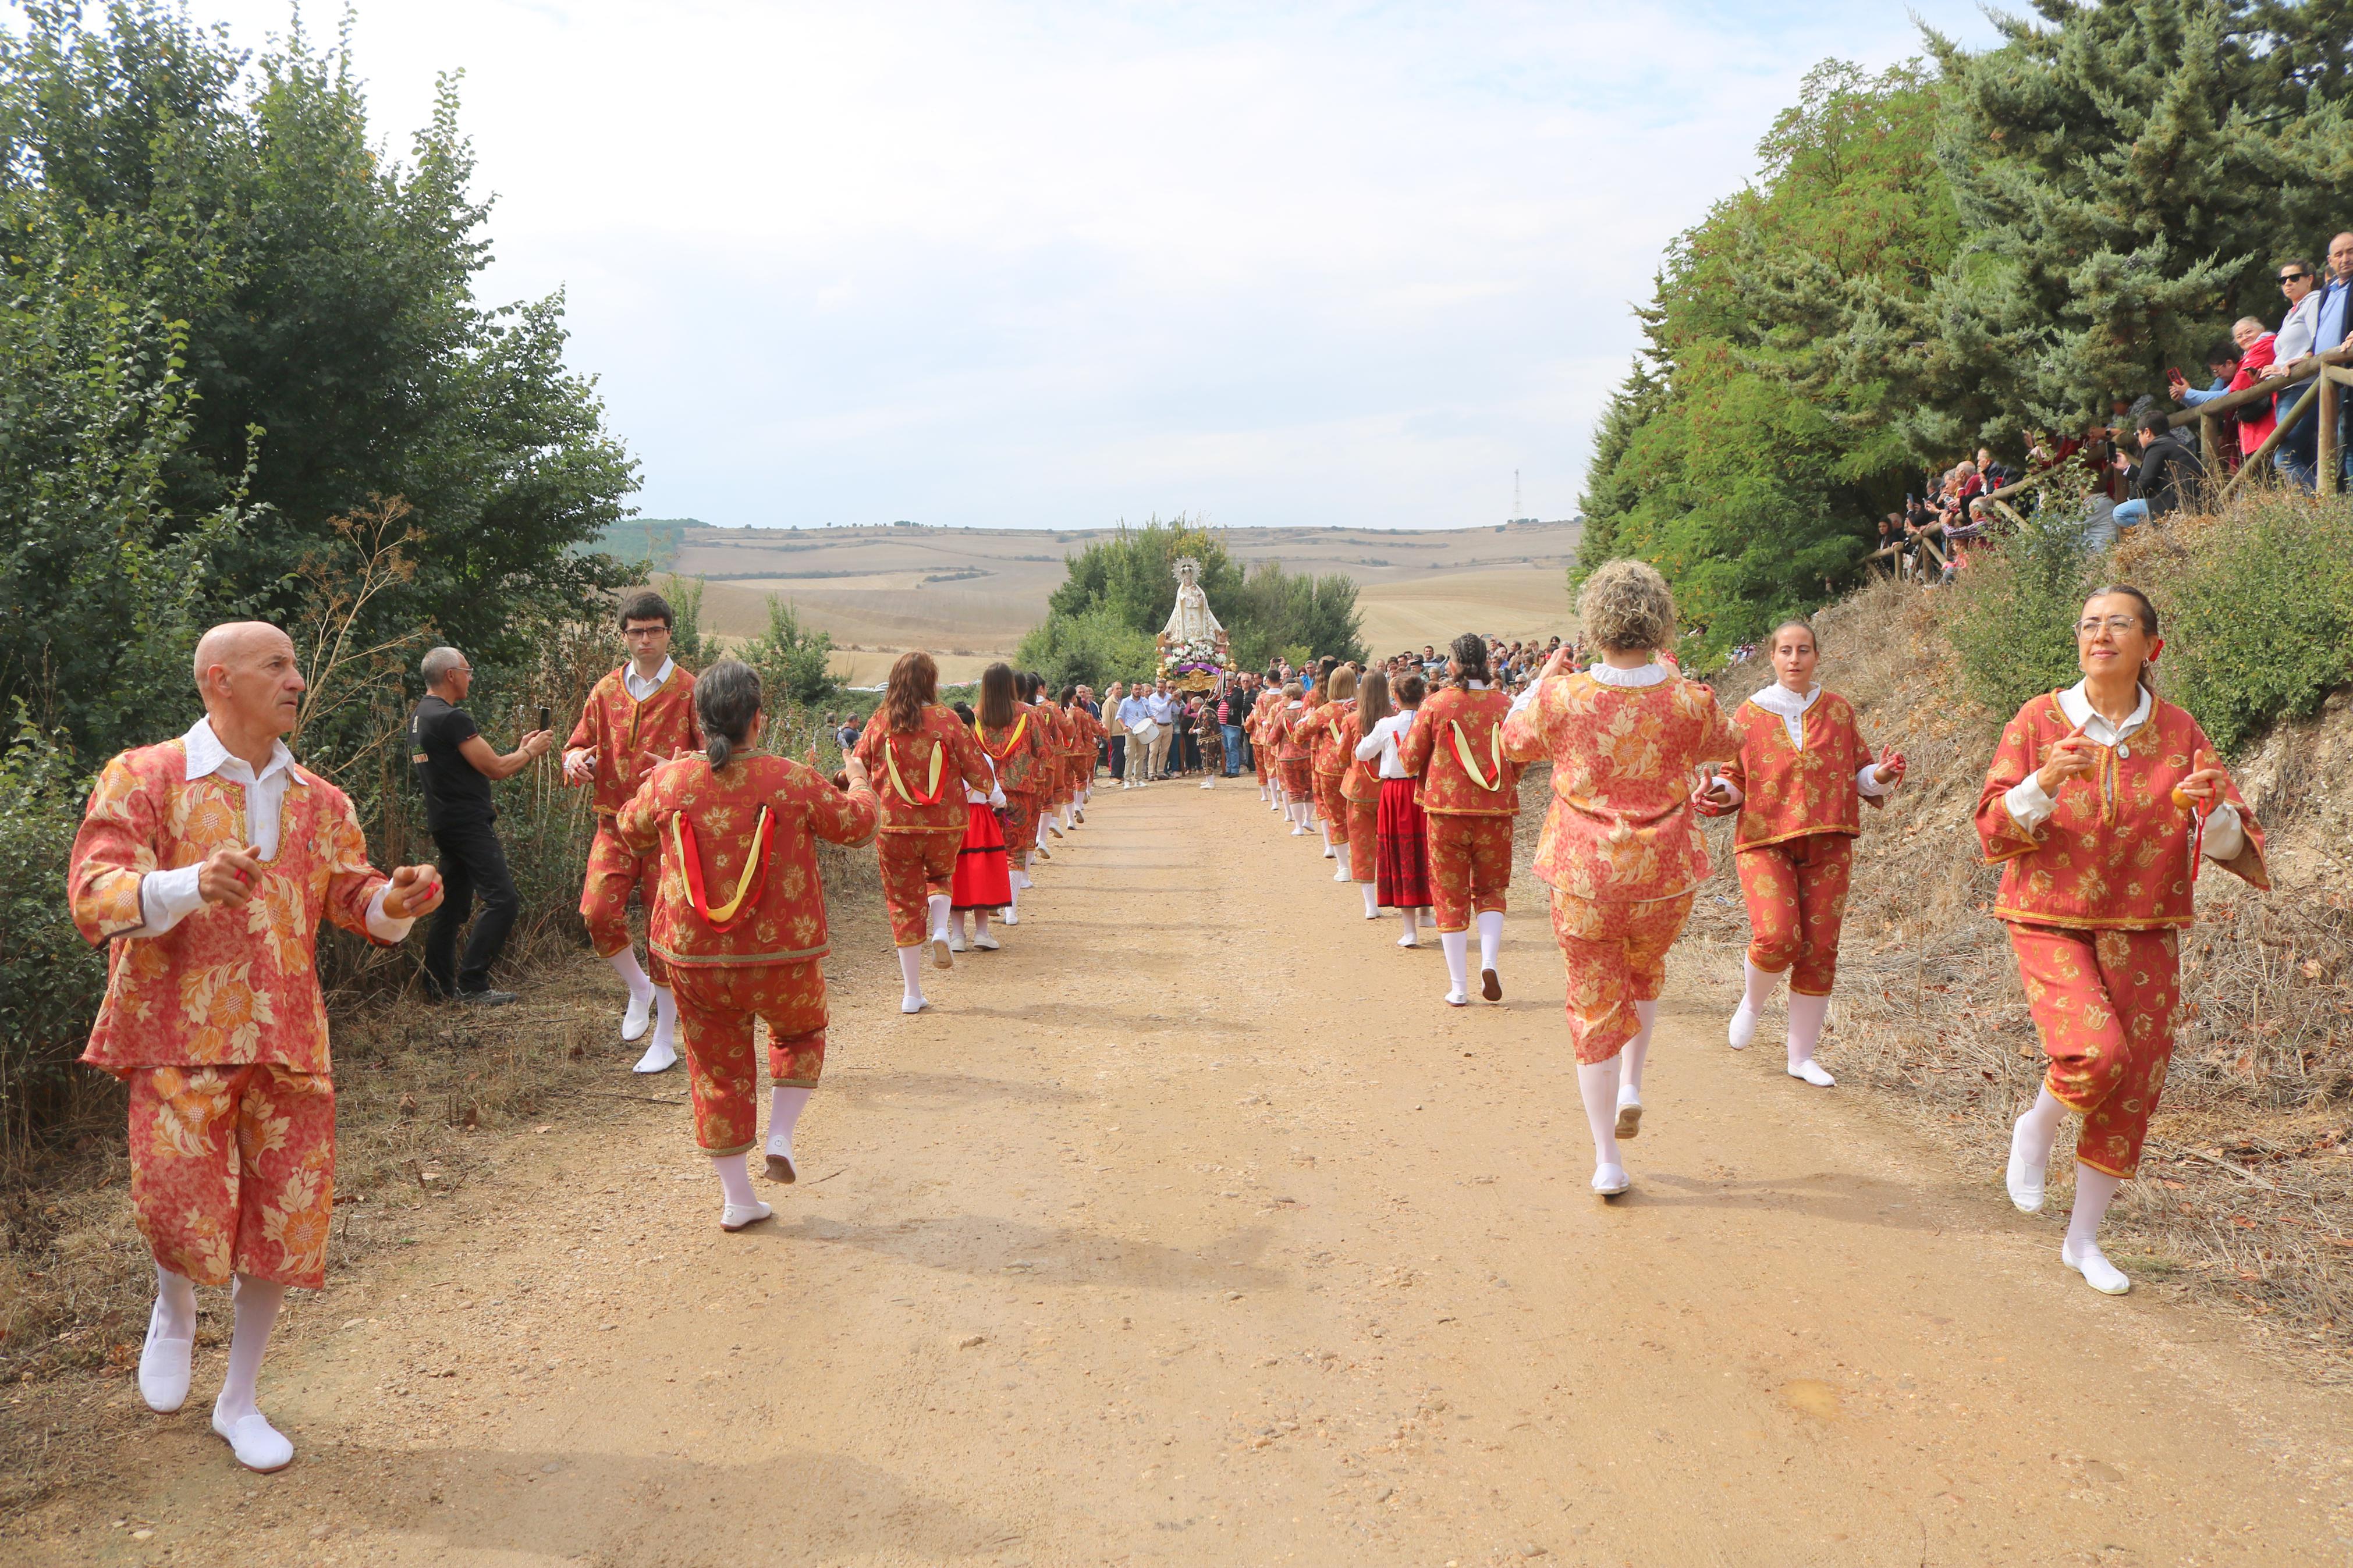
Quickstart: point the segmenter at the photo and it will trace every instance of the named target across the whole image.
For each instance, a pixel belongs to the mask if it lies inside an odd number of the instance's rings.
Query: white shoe
[[[1796,1066],[1787,1068],[1789,1077],[1799,1079],[1816,1087],[1834,1087],[1836,1081],[1833,1076],[1821,1067],[1813,1058],[1810,1058]]]
[[[1597,1195],[1607,1197],[1621,1194],[1629,1190],[1630,1183],[1624,1167],[1614,1164],[1599,1165],[1591,1181],[1591,1189]]]
[[[928,1005],[927,999],[922,996],[902,994],[901,1008],[902,1015],[914,1015],[924,1011]]]
[[[1745,1003],[1731,1016],[1727,1031],[1728,1045],[1734,1049],[1746,1049],[1752,1043],[1757,1022],[1757,1016],[1748,1011]]]
[[[1062,838],[1066,836],[1060,827],[1050,823],[1047,830],[1057,839]]]
[[[766,1174],[770,1180],[784,1184],[790,1184],[797,1182],[797,1169],[794,1163],[789,1142],[780,1142],[772,1137],[765,1151]]]
[[[967,952],[969,944],[964,931],[960,929],[951,931],[948,940],[949,950],[953,954]]]
[[[1213,782],[1205,780],[1199,787],[1204,791],[1210,790],[1213,786]]]
[[[1337,855],[1334,846],[1327,844],[1323,847],[1323,858],[1336,858]]]
[[[1123,781],[1120,786],[1123,791],[1130,789],[1134,787],[1129,782]]]
[[[1619,1140],[1630,1140],[1638,1136],[1643,1113],[1643,1107],[1637,1093],[1630,1089],[1621,1088],[1619,1098],[1615,1135]]]
[[[1018,926],[1018,910],[1008,906],[999,912],[998,922],[1008,926]]]
[[[1460,991],[1451,991],[1444,995],[1445,1003],[1451,1006],[1461,1007],[1467,1006],[1470,998],[1467,993]]]
[[[934,931],[929,942],[934,968],[946,970],[953,967],[952,951],[946,934],[940,931]]]
[[[164,1339],[155,1332],[161,1302],[151,1314],[151,1322],[140,1360],[137,1377],[142,1397],[152,1411],[166,1414],[175,1412],[185,1405],[190,1387],[193,1339]]]
[[[1000,951],[1000,943],[991,935],[985,931],[975,934],[971,943],[972,948],[977,951],[991,952]]]
[[[623,1044],[635,1043],[644,1037],[650,1025],[653,1005],[653,998],[650,989],[642,1000],[633,995],[628,1002],[621,1026],[621,1037]]]
[[[649,1047],[633,1068],[635,1074],[653,1074],[667,1070],[678,1061],[678,1054],[673,1046],[657,1041]]]
[[[723,1206],[722,1230],[731,1233],[740,1231],[751,1226],[771,1218],[774,1212],[772,1206],[763,1202],[745,1206],[729,1203]]]
[[[1482,972],[1482,995],[1490,1002],[1501,1002],[1503,994],[1499,976],[1496,971],[1491,968],[1483,968]]]
[[[228,1443],[238,1464],[257,1473],[272,1473],[287,1467],[294,1457],[293,1446],[258,1412],[242,1416],[234,1422],[225,1422],[216,1406],[211,1421],[215,1432]]]
[[[1309,829],[1303,825],[1294,823],[1292,831],[1292,836],[1305,836]]]
[[[1406,950],[1414,950],[1420,947],[1421,943],[1414,937],[1407,936],[1398,939],[1396,945]]]
[[[1041,858],[1050,859],[1054,858],[1051,852],[1042,843],[1034,847],[1033,853]]]
[[[2093,1289],[2105,1295],[2121,1295],[2129,1292],[2132,1287],[2129,1278],[2109,1262],[2095,1243],[2085,1246],[2079,1250],[2071,1243],[2063,1243],[2062,1258],[2065,1265],[2080,1273]]]
[[[2019,1143],[2021,1128],[2014,1123],[2011,1149],[2005,1173],[2006,1187],[2013,1204],[2021,1213],[2032,1214],[2040,1212],[2044,1205],[2046,1170],[2032,1168],[2022,1160]]]
[[[1336,882],[1345,883],[1353,881],[1347,865],[1344,862],[1335,870],[1333,879]]]

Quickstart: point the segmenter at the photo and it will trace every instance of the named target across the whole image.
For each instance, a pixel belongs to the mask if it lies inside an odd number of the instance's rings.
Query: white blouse
[[[1377,756],[1380,759],[1377,775],[1384,779],[1403,779],[1412,776],[1402,767],[1398,745],[1409,731],[1419,710],[1405,710],[1377,722],[1356,747],[1355,753],[1359,761],[1370,762]]]

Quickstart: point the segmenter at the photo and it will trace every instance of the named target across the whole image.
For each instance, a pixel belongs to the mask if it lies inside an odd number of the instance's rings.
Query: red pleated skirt
[[[1005,836],[995,812],[985,804],[968,804],[967,828],[951,883],[952,907],[957,910],[1002,909],[1012,901]]]
[[[1426,813],[1416,798],[1418,780],[1384,778],[1377,807],[1375,868],[1377,903],[1385,907],[1399,909],[1429,907],[1434,902],[1429,885]]]

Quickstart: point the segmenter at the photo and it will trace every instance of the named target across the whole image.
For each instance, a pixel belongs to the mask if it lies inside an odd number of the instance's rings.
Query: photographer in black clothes
[[[497,833],[490,783],[512,776],[548,752],[553,731],[545,727],[526,734],[518,749],[502,756],[493,751],[462,707],[473,673],[463,654],[445,646],[427,652],[420,666],[428,690],[408,721],[410,756],[426,800],[426,826],[437,844],[446,893],[427,936],[424,959],[427,990],[437,999],[451,998],[479,1005],[498,1005],[515,1000],[515,994],[490,989],[487,973],[502,948],[519,910],[519,898]],[[457,935],[479,895],[483,908],[453,975]]]

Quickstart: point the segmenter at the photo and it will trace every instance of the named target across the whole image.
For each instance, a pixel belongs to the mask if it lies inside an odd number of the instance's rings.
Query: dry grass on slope
[[[2353,713],[2339,691],[2318,719],[2282,726],[2234,772],[2268,831],[2274,890],[2263,895],[2211,868],[2198,886],[2200,921],[2183,944],[2186,1013],[2139,1181],[2127,1184],[2112,1212],[2108,1251],[2140,1281],[2252,1313],[2273,1333],[2327,1356],[2332,1375],[2353,1377],[2353,869],[2342,847],[2353,839]],[[2000,721],[1966,699],[1941,622],[1950,596],[1883,583],[1822,615],[1825,683],[1856,701],[1868,740],[1906,752],[1910,780],[1886,812],[1866,812],[1824,1058],[1845,1085],[1889,1092],[1987,1181],[1988,1202],[2004,1202],[1998,1181],[2011,1121],[2041,1081],[2042,1058],[2004,932],[1988,915],[1998,877],[1979,862],[1972,818]],[[1747,933],[1725,821],[1709,828],[1717,865],[1684,939],[1730,1012]],[[1728,705],[1770,678],[1760,658],[1718,683]],[[2055,1249],[2070,1195],[2057,1190],[2044,1214]],[[1757,1049],[1774,1049],[1778,1016],[1760,1030]],[[2052,1175],[2063,1187],[2073,1167],[2063,1151]]]

